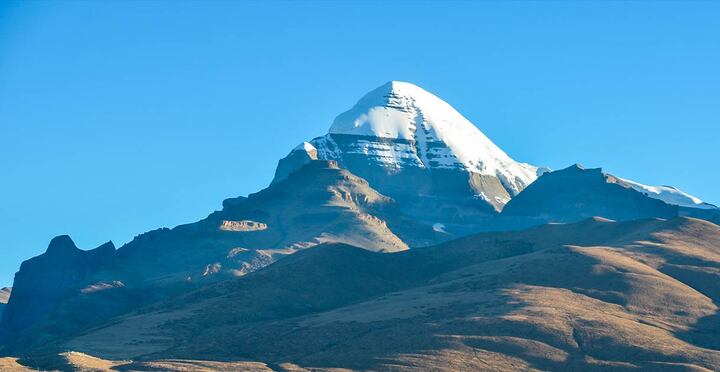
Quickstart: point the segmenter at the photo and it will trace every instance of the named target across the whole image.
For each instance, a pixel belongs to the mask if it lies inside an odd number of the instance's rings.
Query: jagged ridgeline
[[[256,193],[224,200],[222,209],[197,222],[143,233],[117,250],[111,242],[89,251],[78,249],[68,235],[52,239],[45,253],[22,263],[12,288],[0,290],[2,353],[39,368],[82,369],[85,362],[128,369],[182,369],[200,362],[160,361],[168,358],[206,360],[211,369],[342,367],[361,369],[522,369],[667,368],[720,368],[717,337],[718,268],[720,264],[720,209],[670,186],[649,186],[577,165],[556,171],[513,160],[449,104],[414,84],[392,81],[372,91],[335,119],[326,135],[301,143],[279,162],[271,185]]]

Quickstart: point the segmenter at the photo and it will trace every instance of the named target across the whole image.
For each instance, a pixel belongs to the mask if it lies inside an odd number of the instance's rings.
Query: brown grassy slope
[[[616,223],[597,219],[569,225],[551,225],[517,233],[483,234],[439,246],[386,255],[334,246],[317,248],[292,256],[245,278],[189,294],[174,307],[161,308],[123,318],[63,343],[63,347],[113,358],[155,358],[178,357],[211,360],[252,360],[276,365],[287,362],[305,366],[389,369],[394,370],[441,369],[618,369],[717,370],[720,366],[720,351],[716,350],[718,335],[718,285],[720,262],[720,226],[700,220],[680,218],[668,221],[650,220]]]
[[[0,358],[0,372],[25,372],[34,370],[18,363],[17,358],[5,357]]]

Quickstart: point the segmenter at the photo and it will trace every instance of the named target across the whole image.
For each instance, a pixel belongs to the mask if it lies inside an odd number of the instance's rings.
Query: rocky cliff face
[[[2,325],[0,331],[4,335],[14,334],[23,330],[50,315],[62,299],[74,291],[79,291],[84,285],[86,280],[102,266],[111,262],[115,256],[115,246],[110,242],[88,251],[79,250],[69,236],[63,235],[55,238],[51,241],[45,253],[22,263],[19,271],[15,276],[12,294],[2,317]]]

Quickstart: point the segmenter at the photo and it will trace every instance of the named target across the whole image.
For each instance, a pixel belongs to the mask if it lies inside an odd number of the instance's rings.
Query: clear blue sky
[[[0,6],[0,285],[9,285],[21,261],[42,252],[53,235],[68,234],[85,250],[112,239],[119,247],[141,231],[198,220],[219,207],[223,199],[256,191],[269,184],[277,161],[300,141],[324,134],[333,119],[366,92],[390,79],[414,82],[450,102],[515,159],[558,169],[579,161],[646,184],[672,184],[711,202],[720,203],[720,25],[720,3],[648,2],[383,3],[379,2],[261,3],[233,2],[4,2]]]

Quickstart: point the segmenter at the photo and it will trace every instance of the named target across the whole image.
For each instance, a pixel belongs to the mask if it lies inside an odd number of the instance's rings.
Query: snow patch
[[[668,204],[701,209],[717,209],[717,207],[711,204],[704,202],[700,199],[671,186],[650,186],[642,184],[630,180],[619,178],[624,182],[631,186],[635,190],[644,194],[649,197],[661,200]]]
[[[314,150],[317,151],[317,149],[311,143],[307,142],[302,142],[302,143],[295,147],[292,151],[305,150],[303,151],[309,152]]]

